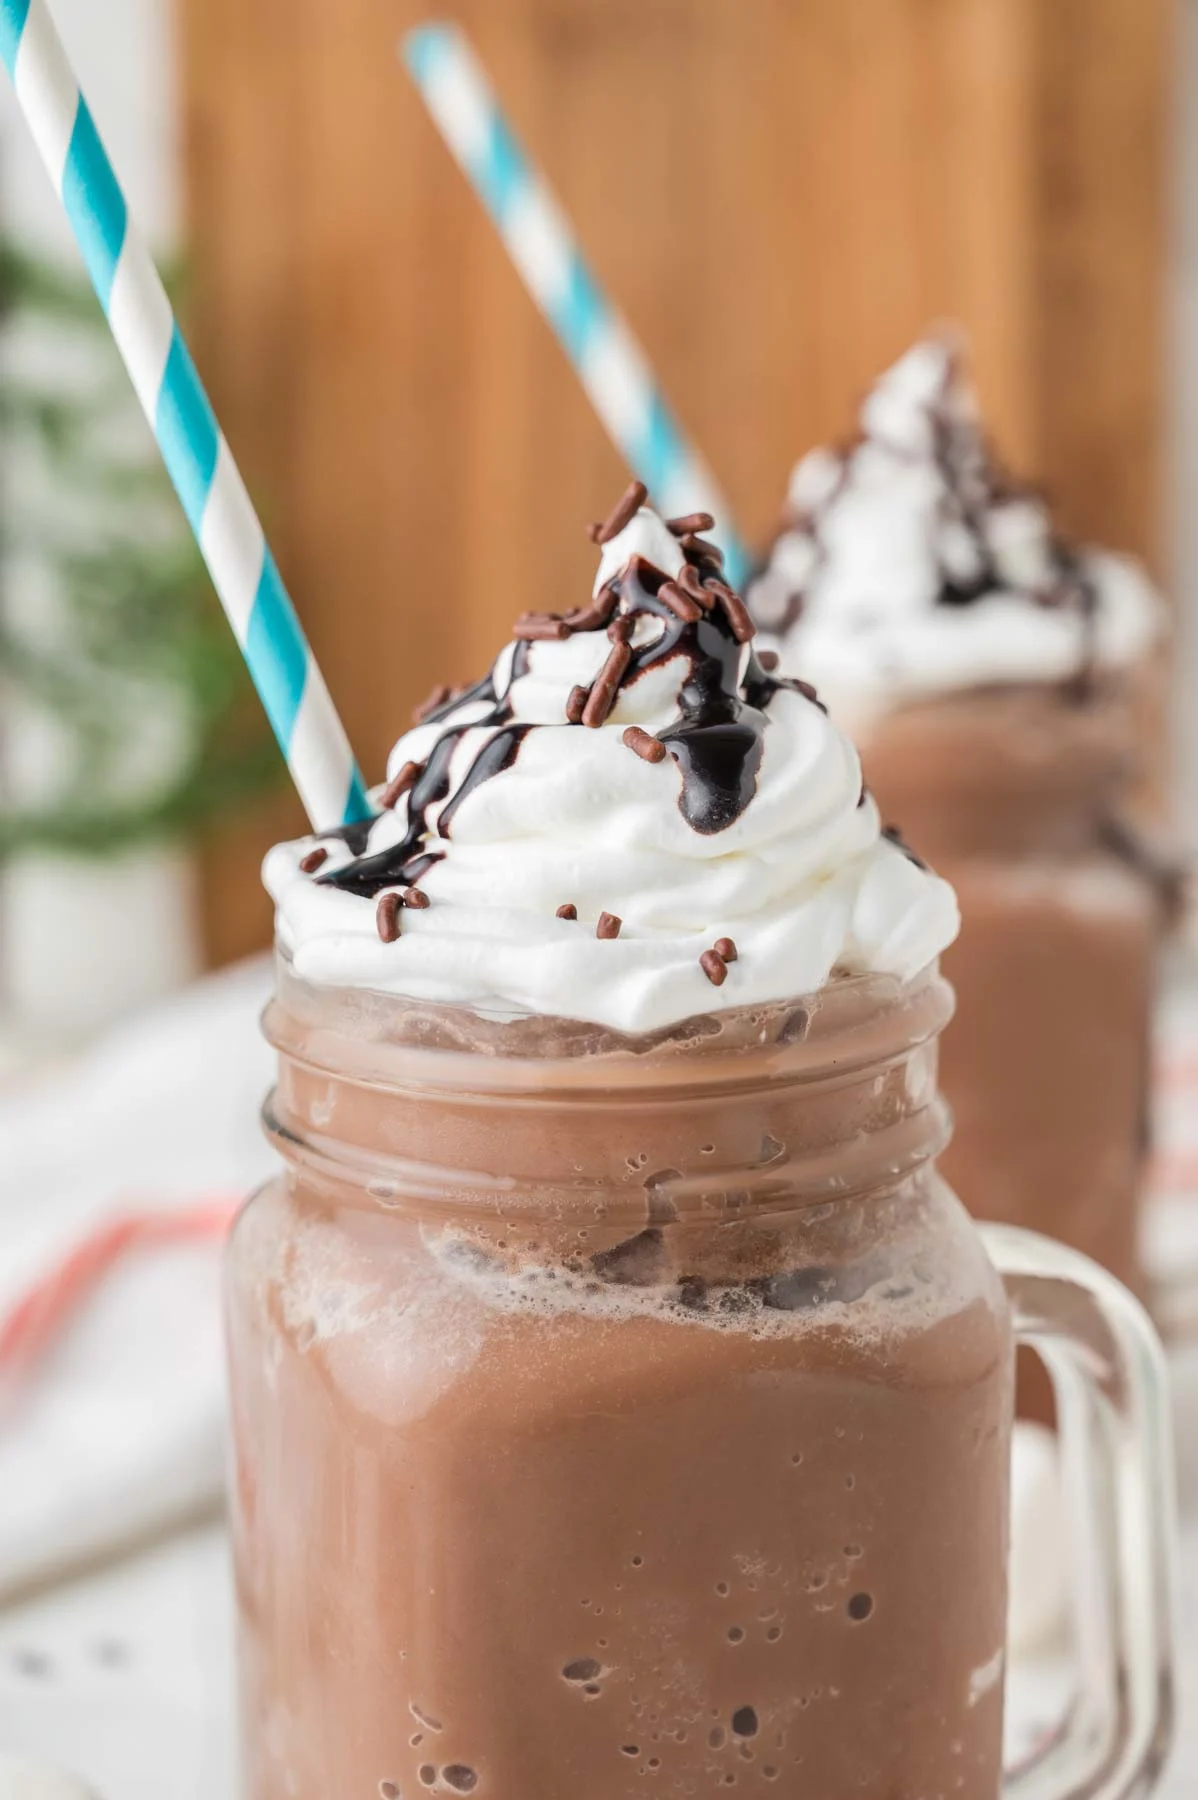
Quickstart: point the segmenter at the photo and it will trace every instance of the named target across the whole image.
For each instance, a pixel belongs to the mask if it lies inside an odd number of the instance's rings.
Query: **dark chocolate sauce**
[[[726,829],[744,812],[756,793],[771,699],[782,687],[815,696],[805,685],[766,673],[752,655],[743,684],[739,678],[743,647],[716,589],[710,589],[710,605],[697,620],[684,620],[660,594],[668,575],[638,555],[608,584],[615,608],[593,608],[596,618],[650,616],[660,621],[661,631],[649,642],[634,646],[619,687],[632,686],[648,669],[680,656],[688,666],[680,684],[678,719],[658,734],[681,774],[678,806],[691,829],[708,836]],[[445,701],[421,722],[443,728],[407,796],[407,829],[401,842],[373,854],[366,854],[370,822],[338,833],[356,854],[353,863],[317,877],[321,883],[370,898],[387,888],[412,884],[445,853],[428,849],[434,808],[436,837],[449,839],[456,811],[483,783],[512,766],[533,725],[515,720],[508,692],[498,695],[491,675],[465,693]],[[688,541],[683,552],[704,583],[721,581],[718,563],[706,544]],[[473,731],[488,733],[455,789],[450,769],[464,736]],[[528,671],[532,645],[522,640],[515,648],[509,685]],[[599,621],[590,634],[605,630]]]
[[[438,834],[444,838],[450,838],[453,817],[464,800],[482,783],[505,770],[514,763],[521,743],[533,726],[527,723],[514,723],[501,729],[488,740],[476,758],[453,796],[442,810],[438,820]]]
[[[368,846],[370,832],[375,824],[377,815],[372,815],[366,819],[353,822],[320,833],[322,838],[345,843],[356,858],[362,858]]]

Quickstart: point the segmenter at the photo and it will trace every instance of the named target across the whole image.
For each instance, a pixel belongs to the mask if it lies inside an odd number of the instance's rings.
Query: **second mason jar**
[[[941,1083],[954,1115],[953,1139],[942,1160],[942,1170],[977,1218],[1031,1226],[1089,1254],[1130,1285],[1140,1287],[1139,1205],[1147,1144],[1152,1012],[1157,958],[1167,909],[1167,882],[1120,819],[1136,736],[1127,695],[1034,685],[969,691],[894,710],[862,736],[864,771],[881,807],[957,891],[964,925],[943,961],[959,1002],[942,1050]]]

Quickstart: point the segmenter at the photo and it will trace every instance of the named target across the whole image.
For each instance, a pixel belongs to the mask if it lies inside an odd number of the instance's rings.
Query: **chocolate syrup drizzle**
[[[743,689],[737,686],[741,649],[723,612],[714,608],[692,623],[681,619],[657,596],[667,577],[657,568],[637,556],[614,583],[622,610],[631,615],[648,614],[663,620],[664,630],[654,642],[634,649],[622,686],[631,686],[645,671],[681,653],[690,665],[679,693],[680,720],[657,735],[681,770],[680,811],[697,833],[712,835],[729,827],[745,810],[755,794],[768,721],[765,709],[777,688],[753,657]]]
[[[483,706],[489,709],[465,722],[448,723],[407,796],[408,829],[400,842],[372,855],[365,854],[373,819],[344,829],[340,834],[355,853],[355,861],[319,879],[322,883],[371,899],[386,888],[417,882],[444,854],[424,849],[429,832],[428,811],[450,796],[450,769],[454,752],[468,730],[493,727],[494,735],[487,740],[455,793],[443,807],[437,825],[439,836],[449,837],[454,813],[465,797],[487,779],[511,765],[530,726],[512,721],[510,699],[498,696],[490,674],[466,692],[448,700],[429,714],[424,723],[451,720],[462,709]],[[528,670],[528,644],[519,644],[512,662],[513,681]]]
[[[678,718],[658,735],[681,773],[678,806],[692,830],[710,836],[728,828],[745,810],[756,793],[771,699],[783,687],[815,697],[806,684],[767,673],[751,652],[743,682],[739,678],[743,641],[750,629],[742,623],[737,637],[737,597],[724,587],[719,551],[689,532],[682,539],[690,593],[701,610],[698,619],[686,619],[661,594],[670,577],[643,557],[634,556],[585,608],[570,615],[539,615],[535,636],[564,636],[580,629],[626,643],[638,616],[652,616],[664,627],[648,644],[628,643],[629,659],[618,686],[628,688],[650,669],[676,656],[688,664],[680,688]],[[515,762],[525,736],[539,727],[513,719],[509,687],[529,670],[531,643],[518,641],[505,694],[498,695],[492,675],[435,708],[424,721],[445,726],[406,797],[408,827],[401,842],[373,854],[365,854],[372,820],[337,833],[355,853],[354,862],[316,878],[323,884],[371,898],[387,888],[413,884],[445,853],[428,850],[431,809],[441,806],[434,825],[439,838],[450,838],[455,813],[470,793]],[[467,732],[489,732],[451,796],[451,761]]]

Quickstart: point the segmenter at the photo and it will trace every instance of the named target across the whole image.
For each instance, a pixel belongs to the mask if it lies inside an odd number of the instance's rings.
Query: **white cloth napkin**
[[[59,1339],[29,1371],[0,1385],[0,1599],[215,1504],[222,1485],[224,1395],[219,1302],[219,1242],[210,1235],[193,1243],[131,1249],[103,1278]],[[0,1323],[25,1293],[106,1220],[130,1212],[164,1213],[246,1193],[270,1172],[273,1161],[258,1128],[258,1111],[271,1077],[271,1058],[258,1030],[258,1015],[270,989],[270,964],[262,958],[203,981],[114,1033],[63,1073],[0,1092]]]

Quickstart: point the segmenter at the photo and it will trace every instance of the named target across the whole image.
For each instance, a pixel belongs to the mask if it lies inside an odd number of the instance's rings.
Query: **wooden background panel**
[[[1171,193],[1168,175],[1177,33],[1174,7],[1165,0],[1057,0],[1037,11],[1038,256],[1035,307],[1039,333],[1033,379],[1039,405],[1036,455],[1069,530],[1134,551],[1160,567],[1163,494],[1166,284]]]
[[[1164,180],[1169,0],[690,0],[450,0],[441,10],[470,29],[524,138],[549,172],[598,269],[641,335],[675,405],[722,478],[747,532],[760,539],[775,517],[790,463],[810,443],[845,433],[861,390],[931,321],[952,314],[971,330],[981,394],[1000,445],[1023,471],[1048,479],[1070,523],[1142,549],[1154,540],[1159,476]],[[402,0],[181,0],[198,355],[367,772],[373,778],[411,706],[435,681],[477,674],[524,605],[567,605],[590,584],[593,555],[581,526],[607,506],[626,473],[397,62],[396,39],[425,9]],[[270,817],[247,820],[208,853],[208,940],[217,958],[260,942],[269,924],[255,874],[261,844],[299,817],[285,802]]]

